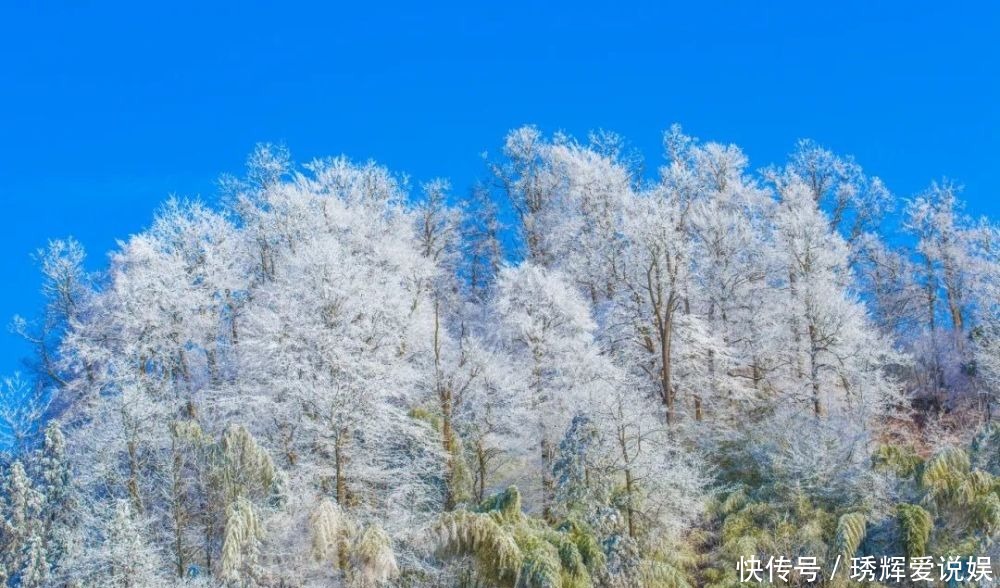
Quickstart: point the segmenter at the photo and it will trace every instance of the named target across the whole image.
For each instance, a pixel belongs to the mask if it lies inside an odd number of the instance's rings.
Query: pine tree
[[[44,441],[39,461],[41,492],[45,498],[41,516],[41,525],[48,565],[54,568],[58,566],[67,549],[67,544],[74,520],[74,511],[77,505],[74,499],[72,481],[69,460],[66,454],[66,442],[59,422],[54,420],[46,426]]]
[[[141,524],[135,517],[130,501],[119,499],[113,505],[107,525],[102,553],[105,566],[93,580],[103,585],[118,588],[137,588],[141,586],[156,586],[161,574],[158,558],[144,536]]]
[[[3,567],[7,576],[16,582],[29,581],[39,583],[43,581],[48,569],[45,556],[40,517],[44,506],[44,496],[35,488],[24,467],[20,461],[16,461],[6,469],[0,488],[0,552],[0,563]]]

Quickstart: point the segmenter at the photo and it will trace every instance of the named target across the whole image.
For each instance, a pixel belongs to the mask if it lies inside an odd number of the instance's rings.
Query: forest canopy
[[[295,163],[284,146],[258,145],[241,177],[223,176],[217,202],[169,198],[146,230],[120,241],[103,270],[88,271],[82,246],[73,239],[54,240],[38,255],[45,306],[12,326],[35,348],[24,373],[3,380],[0,413],[0,587],[87,586],[671,588],[738,586],[740,558],[816,556],[822,564],[858,556],[1000,557],[1000,250],[1000,224],[964,214],[959,185],[941,180],[904,199],[854,161],[802,140],[784,163],[754,170],[738,146],[696,140],[674,127],[664,134],[662,165],[644,163],[619,136],[599,131],[581,140],[527,126],[508,133],[497,156],[487,156],[481,181],[466,192],[439,178],[417,186],[382,166],[339,157]],[[852,585],[845,574],[828,585]]]

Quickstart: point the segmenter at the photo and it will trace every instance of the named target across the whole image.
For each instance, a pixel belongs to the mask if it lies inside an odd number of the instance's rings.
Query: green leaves
[[[477,576],[495,586],[511,586],[518,577],[524,557],[511,529],[502,525],[498,519],[503,520],[488,514],[460,510],[443,513],[432,529],[433,538],[439,554],[445,557],[468,556],[474,559]]]
[[[477,508],[477,512],[496,512],[506,519],[511,520],[519,519],[522,515],[521,506],[521,497],[517,487],[511,486],[506,490],[490,497],[483,501],[481,505]]]
[[[944,551],[967,551],[975,548],[976,538],[987,538],[1000,530],[1000,478],[980,469],[973,469],[969,453],[959,448],[949,448],[940,452],[928,462],[920,478],[920,488],[925,492],[922,502],[940,521],[942,529],[940,548]]]
[[[589,588],[593,585],[591,572],[603,564],[603,556],[595,539],[581,523],[569,523],[554,529],[542,521],[527,517],[521,511],[520,493],[514,486],[484,501],[476,511],[461,510],[443,513],[432,529],[432,537],[439,555],[446,557],[469,557],[473,560],[477,581],[486,586],[528,588]]]
[[[910,447],[893,444],[886,444],[878,447],[872,457],[873,467],[877,470],[891,471],[900,478],[909,478],[918,474],[923,461]]]
[[[912,448],[894,445],[886,445],[879,448],[873,457],[873,464],[876,469],[892,471],[902,479],[912,481],[911,487],[907,492],[918,504],[898,504],[896,514],[899,530],[899,542],[906,553],[912,557],[929,554],[942,555],[972,555],[1000,529],[1000,478],[981,467],[990,464],[993,457],[990,453],[995,427],[987,426],[975,439],[969,451],[953,446],[944,448],[925,462],[918,457]]]
[[[920,478],[920,486],[927,494],[929,500],[936,503],[945,502],[957,499],[962,487],[965,483],[971,467],[968,455],[964,450],[957,448],[948,448],[934,456],[926,465]]]
[[[682,571],[675,567],[663,562],[651,562],[645,562],[641,573],[642,585],[649,588],[690,588],[691,586]]]
[[[933,527],[933,522],[931,514],[918,505],[900,504],[897,508],[897,519],[901,532],[901,542],[905,553],[909,558],[921,557],[926,554],[931,531]]]
[[[849,561],[856,553],[866,535],[866,517],[861,513],[849,513],[841,516],[838,522],[836,534],[832,545],[835,557],[839,555],[842,561]]]

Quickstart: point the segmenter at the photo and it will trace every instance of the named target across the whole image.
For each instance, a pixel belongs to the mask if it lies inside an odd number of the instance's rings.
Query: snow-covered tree
[[[17,456],[30,449],[47,412],[50,403],[48,393],[39,385],[25,378],[18,372],[12,376],[0,380],[0,443],[1,451]]]
[[[35,488],[21,461],[15,461],[3,471],[0,481],[0,563],[9,582],[13,581],[14,585],[35,587],[43,585],[48,572],[48,566],[43,534],[44,528],[41,519],[44,507],[44,495]]]
[[[36,350],[29,372],[0,386],[0,586],[379,586],[632,587],[731,586],[739,557],[814,555],[850,557],[857,553],[962,554],[995,545],[997,492],[993,417],[1000,389],[1000,266],[996,224],[966,217],[953,184],[937,184],[904,207],[901,237],[883,219],[895,210],[889,190],[850,159],[802,141],[785,165],[755,172],[738,146],[697,140],[673,126],[664,136],[665,163],[649,175],[616,134],[597,131],[585,141],[524,126],[507,134],[502,155],[467,199],[455,195],[446,179],[428,181],[411,197],[409,180],[377,164],[337,157],[296,164],[283,146],[264,144],[253,150],[244,178],[224,178],[220,204],[171,198],[147,228],[118,243],[104,271],[90,273],[76,241],[54,241],[40,254],[46,303],[38,320],[13,322]]]
[[[541,470],[539,503],[546,517],[550,517],[555,491],[555,483],[552,472],[558,441],[576,413],[592,405],[598,373],[592,368],[598,351],[593,337],[596,325],[591,317],[588,304],[559,273],[530,264],[501,269],[495,306],[498,319],[498,335],[525,372],[523,388],[515,393],[523,394],[533,421],[530,427],[521,431],[529,448],[534,447],[532,462]]]
[[[93,291],[93,276],[84,268],[86,256],[83,246],[73,238],[62,240],[51,240],[46,248],[36,251],[35,258],[42,272],[42,291],[45,301],[43,312],[35,321],[19,316],[14,318],[12,329],[34,347],[35,356],[31,363],[32,370],[37,376],[39,386],[51,395],[54,389],[63,388],[70,375],[66,371],[67,366],[60,361],[60,346],[62,341],[88,313]]]

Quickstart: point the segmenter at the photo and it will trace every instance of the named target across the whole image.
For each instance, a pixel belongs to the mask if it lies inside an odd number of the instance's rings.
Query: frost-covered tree
[[[48,567],[43,535],[44,529],[41,519],[44,507],[44,495],[35,488],[22,463],[16,461],[2,471],[0,482],[0,565],[8,581],[20,586],[41,586],[46,579]]]
[[[802,386],[797,398],[810,401],[814,415],[820,416],[834,404],[880,410],[893,400],[893,386],[885,381],[881,366],[889,359],[891,349],[885,340],[868,328],[868,320],[863,307],[852,295],[847,246],[839,237],[830,233],[825,220],[803,184],[793,181],[781,188],[781,201],[776,217],[778,240],[782,246],[779,255],[788,271],[788,287],[785,310],[792,338],[792,382]]]
[[[410,214],[401,208],[398,184],[382,167],[356,167],[341,159],[314,163],[311,177],[301,175],[292,183],[273,188],[268,196],[274,218],[265,226],[288,240],[275,250],[272,277],[254,290],[253,299],[243,310],[244,324],[238,351],[239,383],[223,394],[228,402],[245,403],[245,408],[262,416],[285,462],[310,473],[301,482],[320,485],[333,493],[343,508],[385,506],[390,496],[371,490],[389,482],[402,495],[421,486],[421,474],[432,474],[438,460],[426,445],[431,433],[408,416],[408,408],[416,399],[416,383],[432,373],[434,310],[429,288],[434,279],[434,265],[419,252]],[[411,462],[397,461],[407,451],[415,452]]]
[[[0,381],[0,447],[0,451],[17,456],[30,449],[47,412],[50,403],[48,394],[42,387],[29,381],[19,373]]]
[[[966,342],[974,315],[974,289],[976,263],[972,258],[977,228],[963,213],[957,195],[959,188],[953,184],[934,182],[928,190],[908,202],[904,212],[904,226],[917,241],[915,248],[915,283],[922,293],[917,316],[921,327],[907,342],[916,361],[920,363],[921,393],[928,404],[939,409],[948,408],[974,394],[969,376],[970,350]]]
[[[617,135],[597,131],[585,141],[524,126],[507,135],[502,155],[467,199],[454,195],[447,180],[431,180],[411,196],[409,180],[378,165],[336,157],[297,164],[284,146],[258,145],[242,178],[225,177],[219,204],[170,198],[145,229],[118,243],[103,271],[90,273],[76,241],[54,241],[40,254],[46,303],[37,321],[15,320],[14,328],[35,344],[28,374],[5,382],[0,413],[0,577],[7,586],[558,587],[632,588],[735,585],[739,557],[971,554],[997,545],[996,426],[991,424],[1000,388],[1000,274],[995,223],[965,217],[955,186],[941,183],[911,200],[896,220],[891,192],[850,159],[803,141],[785,164],[756,172],[736,145],[700,141],[673,127],[664,135],[665,163],[649,175]]]
[[[38,378],[38,385],[45,389],[63,387],[70,376],[66,371],[67,366],[60,362],[60,346],[62,341],[88,313],[93,291],[93,276],[84,268],[86,256],[83,246],[73,238],[62,240],[51,240],[46,248],[36,251],[35,258],[42,272],[42,291],[45,301],[43,312],[37,320],[29,320],[19,316],[14,318],[12,329],[31,344],[36,352],[30,366]]]
[[[586,302],[559,273],[528,264],[516,268],[508,267],[501,270],[495,304],[499,325],[499,335],[525,373],[523,388],[514,393],[524,394],[523,404],[529,407],[532,424],[522,432],[529,447],[534,447],[532,462],[541,470],[539,503],[546,517],[550,516],[555,490],[552,472],[558,440],[576,412],[586,409],[593,404],[598,374],[593,368],[597,353],[593,332],[596,327]]]
[[[466,249],[465,253],[461,258],[460,275],[467,283],[470,300],[480,304],[484,303],[504,261],[503,232],[504,227],[500,220],[497,204],[491,199],[488,189],[481,184],[473,187],[471,192],[469,209],[464,217],[462,227],[462,236]]]
[[[623,230],[627,237],[629,245],[626,255],[626,290],[620,295],[624,315],[634,328],[635,350],[629,363],[645,372],[663,406],[667,423],[675,423],[679,417],[678,395],[681,383],[678,378],[678,370],[696,373],[707,365],[699,356],[704,349],[698,336],[691,340],[691,345],[684,345],[680,331],[691,334],[702,333],[700,317],[685,312],[692,270],[692,243],[686,237],[687,218],[692,197],[691,187],[684,169],[677,162],[663,171],[663,181],[649,191],[632,198],[627,206]]]
[[[850,157],[841,157],[810,140],[800,140],[790,158],[786,173],[796,177],[805,184],[818,206],[826,212],[831,229],[838,232],[852,246],[863,233],[877,230],[886,213],[892,209],[893,197],[879,177],[866,177],[861,167]]]
[[[120,588],[130,588],[142,586],[155,586],[167,584],[162,578],[162,567],[156,553],[144,535],[141,523],[136,517],[129,500],[119,500],[111,506],[103,531],[103,542],[98,550],[102,566],[94,578],[88,578],[88,584],[113,586]]]
[[[997,226],[984,220],[977,226],[976,237],[972,242],[971,253],[975,263],[974,277],[975,317],[976,323],[971,332],[973,367],[976,378],[977,396],[985,418],[988,422],[992,421],[1000,405],[1000,307],[997,303],[1000,298],[1000,259],[997,248],[999,233]]]

